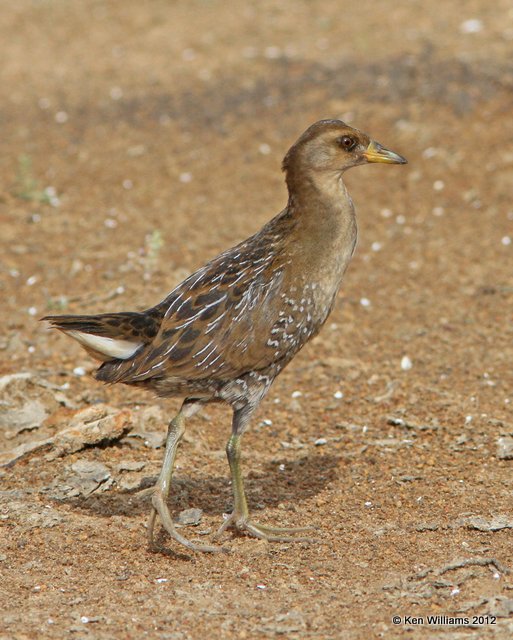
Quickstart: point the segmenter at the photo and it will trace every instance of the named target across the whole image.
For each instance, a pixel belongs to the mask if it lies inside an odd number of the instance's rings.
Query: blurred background
[[[286,451],[292,460],[304,454],[310,462],[292,481],[317,487],[298,504],[306,521],[324,508],[331,535],[339,522],[370,517],[358,511],[379,482],[390,500],[382,517],[400,521],[406,504],[421,509],[411,482],[400,497],[393,476],[401,470],[411,475],[412,452],[375,446],[373,457],[362,454],[369,438],[413,438],[420,475],[444,503],[424,507],[453,520],[466,507],[476,508],[485,487],[497,506],[507,497],[507,462],[493,459],[497,439],[511,432],[513,257],[513,132],[513,7],[508,0],[443,3],[436,0],[398,0],[394,2],[314,0],[252,1],[132,1],[23,0],[3,4],[0,25],[0,173],[0,294],[1,300],[0,375],[32,370],[67,387],[78,407],[106,400],[115,403],[153,402],[148,396],[130,389],[105,389],[88,378],[95,364],[72,342],[43,330],[36,319],[50,312],[77,313],[140,309],[153,305],[196,267],[254,232],[286,204],[286,192],[280,165],[285,152],[305,128],[322,117],[341,118],[410,160],[406,167],[368,166],[347,173],[347,184],[358,211],[360,241],[330,324],[278,380],[263,411],[277,426],[263,434],[261,425],[247,438],[258,455],[254,477],[265,477],[283,451],[283,440],[303,442],[306,451]],[[317,592],[317,602],[326,603],[322,620],[314,610],[307,587],[280,592],[302,599],[305,613],[297,633],[316,628],[328,633],[335,618],[360,627],[370,606],[375,607],[377,625],[389,603],[378,586],[352,601],[352,615],[329,599],[332,590],[342,590],[349,602],[360,579],[340,556],[330,563],[324,550],[325,589]],[[222,447],[228,431],[227,414],[215,407],[196,428],[206,446],[183,462],[184,473],[198,479],[191,500],[201,501],[204,476],[225,477]],[[367,579],[375,586],[387,571],[409,572],[419,546],[405,547],[393,557],[391,547],[408,543],[402,535],[383,549],[352,549],[361,564],[380,556],[380,571]],[[391,413],[437,427],[415,435],[385,422]],[[40,470],[31,466],[12,472],[13,486],[22,487],[29,476],[37,496]],[[140,559],[148,562],[140,537],[146,512],[126,510],[139,527],[128,543],[141,542]],[[247,606],[251,609],[260,560],[250,556]],[[261,620],[252,626],[226,626],[235,638],[262,632]],[[230,496],[224,479],[212,506],[212,520]],[[112,515],[112,503],[91,516],[92,531]],[[348,481],[348,461],[358,456],[358,480]],[[2,450],[23,442],[29,436],[18,433],[15,440],[3,439]],[[332,443],[330,462],[323,458],[319,438]],[[196,610],[196,629],[208,628],[209,618]],[[425,551],[432,560],[441,545],[434,539]],[[318,486],[318,466],[334,470]],[[238,579],[232,575],[226,594],[238,593]],[[462,497],[462,485],[451,484],[447,476],[471,483]],[[65,472],[65,462],[48,469],[52,475]],[[147,453],[157,470],[161,451]],[[276,603],[262,604],[274,621]],[[117,560],[108,547],[100,563]],[[258,483],[250,486],[254,497],[261,494]],[[169,632],[174,623],[160,621]]]

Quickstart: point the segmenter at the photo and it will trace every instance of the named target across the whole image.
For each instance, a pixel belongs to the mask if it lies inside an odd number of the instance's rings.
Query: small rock
[[[177,524],[184,526],[197,526],[201,521],[203,514],[202,510],[198,508],[192,508],[181,511],[176,520]]]
[[[150,431],[136,431],[129,434],[129,439],[136,438],[141,439],[146,447],[156,449],[162,448],[165,443],[166,439],[166,435],[162,432]]]
[[[404,372],[411,369],[413,365],[411,360],[406,354],[401,360],[401,368]]]
[[[509,436],[502,436],[497,441],[497,458],[507,460],[513,459],[513,437]]]
[[[424,523],[420,523],[415,527],[416,531],[422,532],[423,531],[437,531],[440,527],[441,526],[437,523],[431,522],[428,522]]]
[[[496,531],[504,529],[513,529],[513,519],[505,515],[497,515],[488,520],[481,516],[472,516],[465,518],[460,521],[463,525],[471,529],[475,529],[481,531]]]
[[[117,469],[119,472],[126,471],[140,471],[146,466],[146,462],[142,461],[123,461],[117,465]]]
[[[0,427],[5,427],[10,429],[10,438],[23,431],[29,431],[39,428],[48,415],[44,406],[39,400],[29,400],[19,409],[13,409],[0,413]]]
[[[29,454],[42,450],[50,450],[46,459],[51,460],[78,451],[86,447],[119,439],[131,428],[131,411],[125,410],[119,411],[107,405],[100,404],[78,411],[71,420],[69,427],[49,438],[26,443],[10,451],[0,452],[0,467],[8,467]]]

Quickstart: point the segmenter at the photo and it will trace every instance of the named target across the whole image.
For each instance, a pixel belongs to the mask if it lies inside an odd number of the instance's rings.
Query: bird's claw
[[[251,536],[271,542],[318,542],[318,540],[308,537],[288,535],[287,534],[303,533],[309,531],[315,531],[316,527],[312,526],[304,527],[275,527],[264,525],[251,521],[247,515],[243,515],[232,512],[225,520],[212,539],[218,540],[221,536],[228,528],[232,527],[242,532],[246,532]]]
[[[180,534],[176,529],[167,505],[157,490],[152,497],[152,509],[148,523],[147,536],[148,534],[148,542],[151,549],[157,549],[154,538],[154,530],[157,514],[159,515],[163,526],[167,533],[176,541],[184,546],[191,551],[211,553],[228,552],[227,548],[220,546],[203,545],[194,543],[189,540]]]

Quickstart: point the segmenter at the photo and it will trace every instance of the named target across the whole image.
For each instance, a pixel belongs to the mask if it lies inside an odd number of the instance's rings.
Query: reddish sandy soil
[[[0,449],[4,460],[15,447],[62,432],[78,411],[101,402],[128,415],[129,426],[154,438],[124,437],[72,453],[47,446],[0,470],[0,638],[157,638],[180,640],[207,638],[513,638],[512,477],[513,383],[513,139],[513,11],[508,0],[441,3],[434,0],[236,2],[21,0],[2,6],[0,109],[0,282],[2,333],[0,340]],[[230,533],[224,541],[231,554],[192,555],[159,534],[165,552],[150,552],[145,539],[150,487],[163,459],[159,441],[180,400],[159,401],[137,389],[104,387],[91,378],[94,362],[69,339],[44,330],[36,318],[60,310],[74,313],[142,309],[157,302],[192,269],[260,228],[286,201],[280,160],[291,143],[313,120],[340,116],[410,159],[408,167],[362,166],[346,176],[359,215],[360,241],[330,322],[276,382],[244,440],[244,465],[250,506],[263,523],[317,524],[319,543],[273,544]],[[189,538],[208,540],[232,504],[224,452],[231,416],[223,407],[210,407],[191,421],[178,460],[172,508],[175,513],[194,507],[203,510],[200,524],[181,529]],[[427,615],[468,617],[455,626],[428,624]],[[99,469],[101,478],[89,479],[83,469]],[[404,616],[424,617],[418,626]]]

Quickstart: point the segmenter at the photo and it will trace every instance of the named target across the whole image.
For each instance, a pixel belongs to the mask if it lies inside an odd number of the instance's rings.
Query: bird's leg
[[[163,465],[152,497],[152,509],[148,524],[148,539],[150,547],[154,547],[154,528],[157,515],[159,515],[164,528],[172,538],[192,551],[211,552],[224,551],[222,547],[195,544],[178,533],[173,522],[168,505],[168,499],[170,490],[173,468],[178,445],[185,431],[185,418],[195,414],[201,403],[185,400],[178,414],[169,424]]]
[[[246,531],[252,536],[270,541],[281,541],[285,542],[298,541],[310,541],[310,538],[292,537],[286,534],[306,532],[315,528],[311,527],[290,528],[286,527],[271,527],[253,522],[250,518],[245,492],[240,462],[241,446],[241,437],[247,426],[252,411],[246,408],[234,411],[232,434],[226,446],[226,451],[231,473],[234,504],[233,512],[227,517],[214,538],[218,538],[227,529],[232,526],[242,531]]]

